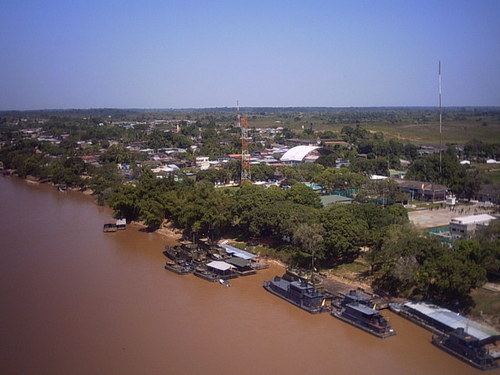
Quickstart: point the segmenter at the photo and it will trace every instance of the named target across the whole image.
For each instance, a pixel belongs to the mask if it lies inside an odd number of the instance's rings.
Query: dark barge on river
[[[347,303],[342,303],[340,307],[332,305],[331,315],[350,324],[381,338],[385,338],[396,334],[387,321],[377,310],[364,304],[357,302],[349,302]]]
[[[320,313],[328,310],[326,303],[328,296],[327,294],[317,289],[313,285],[302,280],[296,280],[292,281],[282,277],[275,276],[273,280],[264,282],[264,288],[271,293],[301,308],[310,313]]]
[[[431,331],[435,334],[432,340],[433,344],[475,367],[482,369],[488,369],[497,367],[497,361],[500,357],[500,353],[497,343],[500,338],[500,334],[492,328],[483,325],[469,319],[462,315],[442,307],[423,302],[407,302],[403,304],[391,304],[390,308],[395,312],[423,327]]]
[[[182,261],[177,263],[172,261],[167,261],[164,268],[170,271],[180,275],[184,275],[192,273],[194,270],[194,266],[188,262],[182,262]]]
[[[112,232],[116,232],[118,230],[125,230],[126,228],[126,219],[117,219],[115,223],[107,223],[103,225],[103,232],[108,233]]]
[[[107,223],[103,225],[103,232],[105,233],[116,232],[118,229],[116,225],[116,224],[111,223]]]
[[[218,275],[213,272],[209,270],[208,270],[206,266],[200,266],[196,267],[193,273],[196,276],[210,282],[214,282],[218,279]]]
[[[353,289],[345,293],[339,293],[332,303],[338,307],[344,306],[348,304],[360,304],[368,307],[372,309],[376,308],[376,305],[374,301],[374,296],[365,292],[361,289]]]
[[[468,334],[463,328],[458,328],[447,334],[432,335],[432,343],[447,352],[475,367],[482,370],[494,369],[498,367],[497,359],[490,353],[486,346],[490,340],[480,340],[477,338]]]

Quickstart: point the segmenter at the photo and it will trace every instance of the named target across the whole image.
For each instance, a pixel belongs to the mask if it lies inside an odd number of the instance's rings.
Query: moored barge
[[[367,306],[358,302],[353,302],[344,304],[340,307],[336,307],[332,306],[332,310],[331,315],[372,334],[381,338],[385,338],[396,334],[387,321],[377,310]]]
[[[118,229],[116,225],[112,223],[107,223],[103,225],[103,232],[105,233],[116,232]]]
[[[275,276],[273,280],[264,282],[264,288],[271,293],[301,308],[310,313],[319,313],[327,311],[326,300],[328,299],[326,294],[317,290],[313,285],[301,280],[291,281],[281,277]]]
[[[197,267],[194,271],[193,273],[194,275],[203,279],[210,282],[214,282],[218,280],[219,279],[218,275],[208,270],[204,267]]]
[[[181,263],[177,263],[169,261],[167,261],[164,268],[177,274],[181,275],[185,275],[193,272],[194,271],[194,267],[190,264],[186,262]]]
[[[432,339],[432,343],[450,354],[479,369],[486,370],[497,368],[498,364],[496,360],[489,352],[482,341],[470,335],[462,328],[458,328],[447,334],[441,334],[433,335]]]

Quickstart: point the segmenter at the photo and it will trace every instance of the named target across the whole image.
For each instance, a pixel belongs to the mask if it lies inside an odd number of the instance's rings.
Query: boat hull
[[[481,370],[489,370],[498,368],[498,364],[496,362],[492,365],[483,365],[459,353],[454,350],[443,344],[442,340],[435,336],[432,337],[432,342],[434,345],[459,359],[467,363],[472,366]]]
[[[165,265],[165,269],[180,275],[184,275],[192,273],[192,270],[189,269],[184,267],[180,267],[175,265]]]
[[[196,276],[210,282],[214,282],[218,280],[220,278],[216,275],[213,275],[207,274],[197,271],[195,271],[194,274]]]
[[[294,305],[312,314],[322,313],[323,312],[328,311],[324,308],[311,308],[307,306],[304,306],[298,303],[293,300],[286,297],[272,289],[269,282],[265,282],[263,286],[267,291],[277,296]]]
[[[340,313],[332,310],[331,314],[332,316],[337,318],[352,325],[365,331],[377,337],[381,338],[385,338],[396,335],[396,333],[392,328],[390,331],[382,332],[383,333],[378,332],[352,320],[345,317]]]

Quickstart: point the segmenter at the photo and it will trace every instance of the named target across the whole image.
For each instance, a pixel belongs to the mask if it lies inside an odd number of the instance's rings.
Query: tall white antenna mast
[[[440,139],[439,160],[439,168],[440,178],[442,175],[442,88],[441,67],[441,61],[439,61],[438,73],[439,81],[439,127]]]
[[[238,99],[236,103],[237,109],[237,126],[240,127],[241,127],[241,118],[239,110],[239,101]]]

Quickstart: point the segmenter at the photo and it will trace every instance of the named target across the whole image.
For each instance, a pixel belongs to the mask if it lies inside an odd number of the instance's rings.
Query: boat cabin
[[[116,226],[118,230],[122,230],[126,229],[126,219],[122,218],[123,219],[117,219],[116,222]]]
[[[211,261],[206,265],[209,270],[224,279],[237,277],[237,275],[234,271],[234,266],[230,264],[223,261]]]
[[[325,302],[326,296],[322,293],[318,292],[312,284],[307,283],[303,281],[294,281],[289,283],[289,295],[291,299],[298,302],[302,301],[302,304],[309,307],[318,307],[322,306]]]
[[[497,337],[491,337],[485,340],[481,340],[467,333],[464,328],[460,327],[443,336],[443,338],[440,344],[445,348],[452,351],[452,352],[484,369],[496,367],[496,363],[495,359],[487,349],[486,345],[495,342]]]
[[[110,223],[105,223],[103,227],[103,232],[107,233],[110,232],[115,232],[117,231],[117,227],[116,224]]]
[[[359,289],[355,290],[350,290],[347,294],[343,295],[343,299],[341,303],[343,307],[344,306],[348,304],[359,304],[370,307],[371,308],[373,307],[372,296]]]
[[[235,272],[242,276],[250,275],[256,273],[255,269],[252,268],[250,260],[237,257],[232,257],[230,258],[225,260],[225,262],[234,266],[235,268]]]

